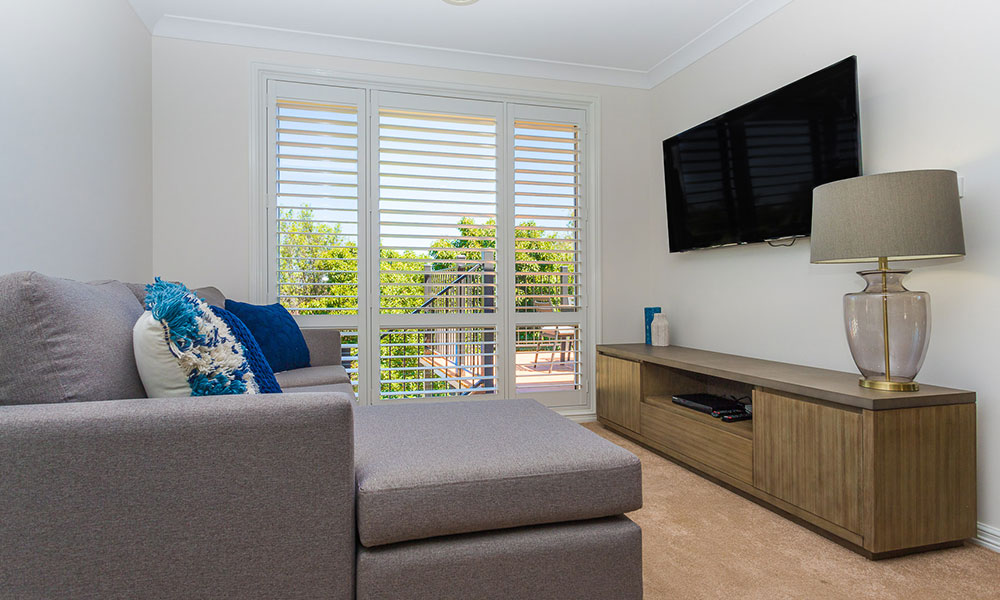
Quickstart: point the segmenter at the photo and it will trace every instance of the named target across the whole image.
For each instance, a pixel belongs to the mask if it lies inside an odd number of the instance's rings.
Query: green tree
[[[300,209],[281,209],[278,242],[278,289],[281,302],[294,314],[356,314],[358,310],[358,249],[353,236],[345,235],[340,226],[316,222],[313,210],[307,207]],[[491,219],[480,225],[466,216],[457,225],[463,239],[444,239],[433,241],[427,253],[381,248],[379,282],[383,313],[405,314],[420,311],[432,293],[441,294],[433,303],[448,302],[448,284],[461,277],[463,285],[452,287],[464,296],[483,296],[487,290],[487,280],[482,272],[485,250],[496,250],[495,237],[496,221]],[[519,262],[515,267],[516,307],[529,307],[539,299],[551,298],[552,306],[559,306],[569,289],[560,285],[564,277],[575,282],[576,270],[573,262],[575,241],[532,229],[520,228],[515,231],[515,249]],[[392,330],[381,335],[381,343],[387,351],[382,359],[383,380],[395,380],[381,385],[383,393],[401,392],[417,393],[427,390],[451,390],[450,382],[433,374],[456,375],[444,369],[432,369],[423,344],[434,345],[432,333]],[[482,310],[483,301],[463,299],[464,310]],[[344,337],[345,347],[354,342],[354,369],[357,365],[356,335]],[[461,265],[481,265],[458,271],[455,260],[471,261]],[[535,222],[525,222],[522,227],[535,227]],[[469,339],[464,342],[474,345],[478,341]]]
[[[567,277],[569,283],[574,283],[576,275],[574,256],[575,240],[560,237],[556,234],[530,228],[538,227],[535,221],[525,221],[515,231],[515,304],[517,308],[529,307],[537,300],[549,299],[554,307],[564,304],[562,296],[573,288],[560,287],[563,277]],[[495,219],[490,219],[481,225],[476,225],[471,218],[465,217],[458,222],[462,238],[493,238],[486,240],[478,239],[438,240],[432,244],[431,254],[436,261],[435,268],[447,266],[448,262],[464,255],[466,259],[483,261],[483,249],[495,249]]]
[[[333,227],[328,224],[315,222],[313,210],[308,208],[298,209],[279,209],[278,260],[278,291],[282,304],[295,314],[347,314],[356,313],[358,308],[358,279],[357,270],[358,250],[355,242],[348,236],[343,235],[339,224]]]

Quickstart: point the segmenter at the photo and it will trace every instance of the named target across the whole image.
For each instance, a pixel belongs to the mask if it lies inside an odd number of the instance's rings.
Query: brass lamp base
[[[913,381],[907,382],[876,380],[861,378],[858,383],[861,387],[883,391],[910,392],[919,390],[919,384]]]

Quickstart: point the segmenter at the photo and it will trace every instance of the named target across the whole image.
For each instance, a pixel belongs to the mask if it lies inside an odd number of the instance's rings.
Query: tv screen
[[[671,252],[806,236],[810,233],[813,188],[824,183],[861,175],[861,162],[856,60],[853,56],[663,141],[669,244]]]

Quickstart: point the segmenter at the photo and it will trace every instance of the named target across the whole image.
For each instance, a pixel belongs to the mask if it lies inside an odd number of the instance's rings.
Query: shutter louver
[[[431,328],[402,328],[382,329],[380,333],[380,397],[385,400],[397,400],[405,398],[489,394],[497,392],[495,329],[470,327],[435,327]]]
[[[517,312],[570,312],[578,310],[581,304],[581,270],[583,218],[581,207],[580,147],[581,139],[578,125],[524,120],[514,120],[515,295]]]
[[[358,107],[327,103],[279,98],[276,103],[276,170],[277,295],[280,302],[294,314],[358,314]]]

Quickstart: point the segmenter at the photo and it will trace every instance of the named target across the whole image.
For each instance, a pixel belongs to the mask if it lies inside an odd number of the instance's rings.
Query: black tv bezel
[[[678,225],[671,225],[671,212],[676,212],[678,208],[671,209],[671,183],[667,158],[668,149],[674,141],[695,129],[728,116],[750,110],[757,106],[765,104],[770,100],[807,79],[829,70],[833,70],[847,63],[851,66],[854,76],[854,95],[857,137],[855,141],[857,161],[856,176],[863,175],[861,116],[860,111],[860,95],[856,54],[852,55],[828,66],[806,75],[779,88],[738,106],[663,140],[662,144],[669,253],[675,254],[715,248],[747,245],[809,237],[812,232],[796,233],[759,239],[742,239],[732,242],[700,246],[680,246],[675,242],[680,236],[673,234]]]

